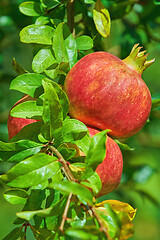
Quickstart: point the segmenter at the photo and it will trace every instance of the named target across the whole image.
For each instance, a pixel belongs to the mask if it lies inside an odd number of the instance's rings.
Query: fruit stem
[[[140,53],[140,50],[144,47],[137,47],[139,46],[139,42],[138,44],[135,44],[132,49],[131,52],[128,57],[123,60],[123,62],[127,64],[128,66],[134,70],[139,74],[141,75],[145,69],[149,67],[155,60],[155,58],[151,60],[147,61],[146,59],[147,59],[148,54],[145,54],[146,51],[141,51]]]

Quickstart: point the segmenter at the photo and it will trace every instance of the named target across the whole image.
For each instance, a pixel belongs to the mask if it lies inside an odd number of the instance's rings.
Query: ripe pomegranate
[[[119,185],[121,178],[123,167],[123,159],[121,151],[117,143],[111,138],[107,136],[106,145],[106,155],[102,163],[97,166],[96,171],[100,178],[102,183],[102,188],[98,195],[98,197],[102,196],[111,192]],[[92,138],[96,133],[100,132],[94,128],[88,127],[89,133]]]
[[[137,43],[133,48],[130,54],[126,59],[122,60],[115,56],[109,53],[100,51],[88,54],[77,62],[69,72],[64,83],[64,89],[70,101],[70,107],[69,112],[71,116],[85,123],[85,124],[102,130],[107,129],[111,130],[110,135],[116,138],[125,138],[137,133],[145,124],[151,111],[151,95],[149,90],[141,77],[144,70],[154,62],[154,59],[146,62],[147,55],[144,55],[145,51],[140,52],[141,46],[140,48]]]
[[[8,134],[9,140],[13,137],[25,126],[32,123],[38,121],[34,119],[28,119],[12,117],[9,112],[9,114],[7,124],[8,130]],[[33,98],[28,95],[25,95],[25,96],[15,103],[13,107],[14,107],[19,104],[26,101],[33,100],[34,100]]]

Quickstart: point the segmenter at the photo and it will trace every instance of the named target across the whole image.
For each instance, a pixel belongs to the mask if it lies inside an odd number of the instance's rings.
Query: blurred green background
[[[137,214],[134,221],[135,235],[129,239],[140,240],[160,240],[160,230],[160,139],[160,108],[155,108],[151,113],[149,120],[143,129],[135,135],[123,141],[129,145],[135,151],[127,151],[123,150],[124,162],[124,168],[122,181],[117,190],[100,199],[115,199],[129,203],[135,208],[137,208]],[[155,63],[143,73],[143,78],[151,92],[153,99],[160,99],[160,5],[151,0],[147,1],[139,1],[135,4],[130,5],[129,3],[134,1],[119,1],[126,4],[117,9],[111,3],[114,1],[102,1],[104,5],[110,9],[112,20],[111,34],[107,39],[103,39],[100,48],[122,58],[126,57],[135,43],[140,43],[149,54],[148,59],[156,58]],[[19,33],[22,28],[34,22],[34,18],[25,16],[19,12],[18,6],[23,0],[1,0],[0,3],[0,141],[8,141],[7,124],[7,119],[9,110],[16,101],[22,96],[20,93],[9,90],[9,86],[12,79],[17,76],[12,67],[12,62],[13,58],[28,71],[32,71],[31,66],[33,47],[32,45],[22,44],[19,39]],[[22,206],[15,206],[8,203],[3,199],[3,193],[7,188],[0,185],[0,240],[14,227],[12,223],[16,216],[16,212],[21,210]],[[0,162],[0,174],[4,173],[12,166],[8,163]],[[29,239],[33,238],[30,235]],[[116,13],[119,14],[118,18]]]

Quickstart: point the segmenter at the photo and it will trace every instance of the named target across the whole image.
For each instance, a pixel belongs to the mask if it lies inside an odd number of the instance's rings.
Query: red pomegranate
[[[12,117],[9,112],[9,114],[7,124],[8,130],[8,134],[9,140],[13,137],[25,126],[32,123],[38,121],[34,119],[28,119]],[[28,95],[25,96],[15,103],[13,107],[14,107],[19,104],[26,101],[33,100],[34,100],[33,98]]]
[[[116,189],[120,182],[123,168],[123,157],[120,149],[117,143],[111,138],[107,136],[106,145],[106,155],[102,163],[97,166],[96,171],[100,178],[102,183],[102,187],[97,197],[99,197],[107,194],[111,192]],[[90,127],[88,127],[89,133],[91,137],[92,137],[99,132],[98,130]],[[82,156],[83,155],[84,157],[84,153],[74,147],[76,149],[77,153],[76,155]]]
[[[95,52],[87,55],[78,61],[69,72],[64,83],[64,89],[70,101],[70,107],[69,112],[71,116],[83,122],[87,125],[92,126],[101,130],[107,129],[111,130],[110,134],[116,138],[126,138],[138,132],[145,124],[149,116],[151,108],[151,95],[149,90],[144,81],[142,80],[141,75],[145,69],[153,63],[154,59],[146,62],[147,55],[144,55],[145,51],[140,52],[141,46],[140,48],[137,43],[133,48],[130,54],[126,59],[122,60],[112,54],[105,52]]]

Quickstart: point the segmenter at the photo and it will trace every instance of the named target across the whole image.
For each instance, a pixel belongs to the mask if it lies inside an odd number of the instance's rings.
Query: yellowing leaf
[[[110,15],[108,11],[103,5],[101,2],[101,0],[97,0],[97,1],[93,10],[93,18],[97,31],[104,37],[108,37],[108,36],[110,33],[110,28],[111,24]]]
[[[126,212],[128,215],[131,221],[132,220],[133,220],[135,216],[136,212],[137,209],[135,209],[127,203],[122,202],[117,200],[108,200],[105,202],[108,202],[113,210],[118,213],[119,212]]]
[[[99,211],[103,212],[103,214],[107,215],[108,213],[105,206],[107,204],[109,204],[112,210],[114,211],[118,218],[120,223],[120,230],[118,239],[120,240],[124,240],[130,238],[133,234],[133,226],[132,221],[134,218],[136,213],[136,209],[135,209],[129,205],[130,204],[125,203],[115,200],[108,200],[104,201],[95,205],[95,208]]]

